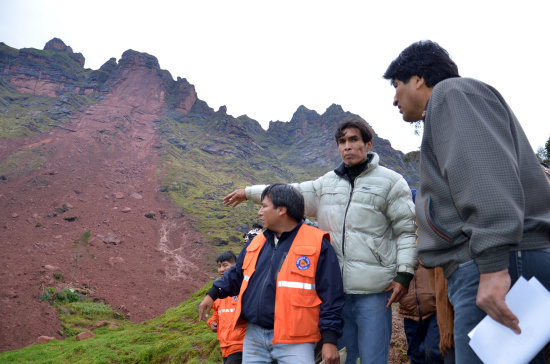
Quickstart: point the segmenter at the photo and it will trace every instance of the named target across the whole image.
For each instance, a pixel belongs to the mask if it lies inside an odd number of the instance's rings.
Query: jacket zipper
[[[276,273],[278,275],[287,256],[288,252],[285,252],[282,257],[279,263]]]
[[[343,225],[342,238],[342,253],[345,258],[345,230],[347,214],[349,207],[350,206],[353,193],[353,186],[350,191],[350,193],[348,203],[345,210]]]
[[[271,270],[273,261],[273,259],[275,256],[277,248],[278,245],[274,245],[272,255],[270,261],[268,272],[265,277],[262,285],[262,289],[260,291],[260,296],[258,302],[257,317],[257,321],[260,325],[261,321],[260,319],[261,317],[261,312],[262,304],[261,306],[264,291],[267,283],[270,278],[271,274]]]

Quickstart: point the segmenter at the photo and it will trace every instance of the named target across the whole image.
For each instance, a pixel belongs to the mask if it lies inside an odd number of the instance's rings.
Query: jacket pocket
[[[383,237],[377,238],[368,235],[363,238],[363,249],[354,250],[354,258],[365,263],[370,264],[376,263],[378,265],[386,267],[388,266],[395,265],[396,251],[396,242],[392,240]]]
[[[314,258],[315,248],[311,247],[304,246],[300,246],[295,249],[295,254],[291,256],[287,257],[287,259],[292,259],[291,266],[291,272],[300,276],[310,277],[311,278],[315,276],[316,266],[316,262]]]
[[[396,241],[391,239],[381,238],[375,239],[369,239],[373,242],[371,250],[376,259],[378,260],[379,264],[385,267],[391,266],[396,264],[397,252]]]
[[[424,209],[426,222],[437,235],[450,244],[452,241],[452,234],[437,223],[434,216],[432,202],[431,197],[428,197],[425,202]]]
[[[316,334],[318,331],[318,320],[321,302],[322,302],[316,294],[308,295],[303,295],[293,294],[291,297],[292,314],[285,315],[287,323],[288,330],[288,336],[299,337],[308,336]]]
[[[243,271],[247,269],[251,263],[254,257],[252,257],[256,254],[251,253],[250,255],[249,252],[256,252],[260,247],[256,245],[252,246],[249,245],[247,248],[247,253],[244,258],[242,266]]]

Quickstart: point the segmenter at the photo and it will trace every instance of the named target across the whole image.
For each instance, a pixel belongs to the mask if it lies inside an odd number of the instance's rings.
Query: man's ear
[[[416,89],[420,89],[421,87],[426,85],[425,79],[422,77],[416,76],[416,75],[412,77],[414,77],[415,87]]]
[[[287,207],[282,206],[278,206],[280,207],[277,207],[278,215],[281,216],[286,215],[287,211]]]
[[[367,153],[371,151],[373,145],[373,141],[372,140],[365,144],[366,146]]]

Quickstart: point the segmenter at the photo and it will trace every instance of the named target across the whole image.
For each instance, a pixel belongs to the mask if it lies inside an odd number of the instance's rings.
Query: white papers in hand
[[[482,361],[487,364],[498,363],[506,363],[513,364],[528,363],[550,340],[550,292],[534,277],[528,281],[521,276],[508,293],[506,297],[506,302],[510,309],[518,318],[522,333],[519,335],[487,316],[469,333],[470,340],[469,344]]]

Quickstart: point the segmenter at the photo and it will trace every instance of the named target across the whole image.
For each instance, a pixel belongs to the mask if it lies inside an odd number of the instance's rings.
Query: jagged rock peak
[[[345,112],[341,106],[342,105],[335,104],[331,104],[326,110],[324,114],[341,113]]]
[[[80,53],[74,53],[71,47],[66,45],[61,39],[57,38],[53,38],[46,43],[43,50],[58,51],[62,51],[68,55],[82,67],[84,66],[85,60],[84,56]]]
[[[50,50],[67,51],[67,53],[73,53],[72,48],[66,45],[61,39],[57,38],[53,38],[45,44],[44,49],[45,50]]]
[[[317,119],[321,116],[314,110],[311,110],[302,105],[301,104],[293,115],[290,121],[290,123],[294,123],[302,121],[303,121],[309,122]]]
[[[103,64],[100,68],[101,69],[108,69],[110,70],[116,67],[117,65],[116,58],[112,57],[110,59]]]
[[[121,58],[119,61],[119,65],[122,67],[126,67],[139,66],[160,70],[160,66],[156,57],[146,53],[139,52],[129,49],[123,53]]]

